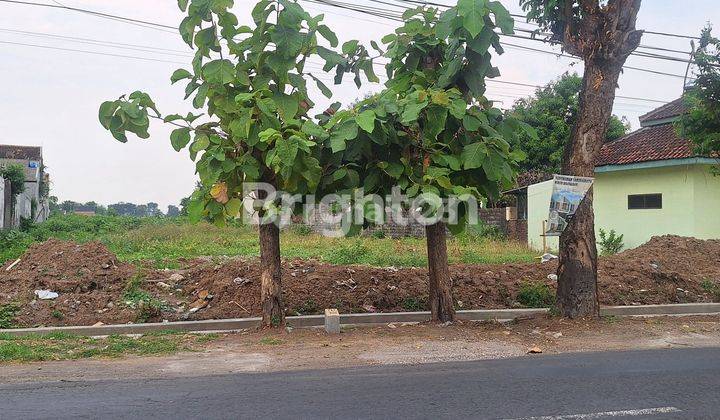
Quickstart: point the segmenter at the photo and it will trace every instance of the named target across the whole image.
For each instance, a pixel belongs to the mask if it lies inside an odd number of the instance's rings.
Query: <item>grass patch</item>
[[[129,262],[150,261],[157,268],[178,268],[178,259],[205,256],[239,256],[254,257],[259,255],[258,232],[251,226],[231,226],[220,228],[206,223],[192,224],[183,219],[134,218],[130,217],[58,215],[35,227],[27,234],[20,235],[0,250],[0,263],[20,256],[32,242],[45,240],[51,237],[82,242],[97,240],[103,242],[120,260]],[[327,238],[298,227],[281,232],[282,254],[283,258],[319,259],[332,264],[359,264],[375,266],[420,267],[427,265],[425,238],[406,238],[394,239],[385,237]],[[489,235],[479,235],[472,232],[448,239],[448,256],[451,263],[491,263],[532,262],[536,254],[523,244],[505,240]]]
[[[543,308],[552,307],[555,303],[555,295],[552,289],[547,285],[541,282],[524,282],[520,287],[517,296],[517,301],[523,306],[531,308]]]
[[[94,338],[70,335],[65,333],[55,333],[47,335],[32,335],[20,337],[14,337],[7,334],[0,334],[0,362],[23,362],[57,360],[71,360],[87,358],[115,358],[127,355],[157,355],[170,354],[182,351],[195,351],[197,345],[204,344],[220,337],[216,334],[206,334],[202,335],[172,332],[147,334],[136,338],[126,336],[114,335],[104,338]]]

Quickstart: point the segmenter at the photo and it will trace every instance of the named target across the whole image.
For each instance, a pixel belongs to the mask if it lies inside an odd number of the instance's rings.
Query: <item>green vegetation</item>
[[[534,96],[517,100],[508,114],[530,125],[537,130],[537,136],[532,136],[521,132],[516,140],[515,146],[526,152],[527,158],[521,165],[523,171],[533,171],[538,170],[550,173],[560,173],[563,150],[571,135],[571,130],[577,118],[579,103],[579,94],[582,84],[582,78],[574,73],[565,73],[559,78],[536,90]],[[606,140],[613,140],[624,135],[630,127],[628,122],[613,115],[610,117]]]
[[[701,283],[701,288],[707,293],[711,294],[714,301],[720,302],[720,282],[708,279],[704,279]]]
[[[218,338],[218,335],[203,335],[179,333],[167,331],[144,335],[136,338],[125,336],[113,335],[106,338],[92,338],[80,336],[75,336],[64,333],[54,333],[47,335],[33,335],[21,337],[15,337],[8,334],[0,334],[0,362],[7,362],[11,361],[22,362],[54,360],[67,360],[100,357],[112,358],[127,355],[156,355],[169,354],[181,351],[193,351],[196,345],[208,342]]]
[[[525,282],[520,287],[517,297],[517,301],[525,307],[534,308],[541,308],[552,307],[555,303],[555,293],[549,286],[541,282]]]
[[[183,218],[169,219],[99,216],[57,215],[36,226],[28,233],[11,233],[6,240],[0,238],[0,263],[17,258],[33,243],[51,238],[84,242],[97,240],[102,242],[123,261],[135,262],[152,260],[158,267],[176,267],[178,259],[202,256],[239,256],[254,257],[260,255],[256,229],[246,226],[229,226],[221,228],[206,223],[192,224]],[[299,234],[290,229],[281,233],[284,258],[319,259],[332,264],[360,264],[377,266],[420,267],[427,264],[424,238],[403,238],[399,239],[366,237],[346,238],[328,238],[315,234]],[[532,262],[535,254],[522,244],[497,239],[477,234],[475,229],[469,229],[463,234],[448,240],[448,254],[451,263],[489,263]]]
[[[20,310],[19,306],[10,302],[9,304],[0,305],[0,329],[6,329],[13,328],[14,322],[15,317]]]
[[[162,310],[168,308],[166,303],[154,297],[149,293],[141,289],[142,284],[144,280],[144,275],[139,272],[129,280],[122,298],[125,304],[132,309],[138,309],[137,317],[135,321],[139,323],[147,322],[148,320],[161,314]]]
[[[425,311],[428,307],[427,299],[423,298],[415,297],[406,297],[402,302],[402,306],[406,311],[413,312]]]
[[[624,235],[615,233],[615,230],[611,230],[608,232],[601,228],[599,231],[599,235],[600,237],[598,243],[600,247],[601,255],[607,256],[608,255],[613,255],[619,253],[623,249],[624,245],[623,241]]]

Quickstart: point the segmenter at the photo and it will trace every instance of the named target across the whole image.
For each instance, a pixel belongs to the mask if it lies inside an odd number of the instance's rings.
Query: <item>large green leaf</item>
[[[461,159],[463,164],[463,169],[473,169],[480,168],[483,164],[486,159],[488,154],[488,150],[486,145],[482,142],[477,142],[465,146],[462,151],[461,155]]]
[[[209,62],[203,66],[203,76],[205,80],[211,83],[228,84],[234,80],[235,72],[235,68],[231,61],[224,59],[219,60],[214,60]]]
[[[365,110],[356,117],[356,121],[359,127],[368,133],[372,133],[375,127],[376,114],[371,110]]]
[[[287,122],[288,121],[294,119],[299,109],[299,103],[297,97],[293,95],[289,95],[282,93],[276,93],[273,98],[273,100],[277,107],[278,112],[281,118]]]
[[[503,6],[501,2],[497,1],[492,1],[487,4],[495,17],[495,23],[501,30],[503,34],[514,34],[514,21],[511,15],[507,9]]]
[[[172,131],[170,138],[172,147],[178,152],[188,145],[191,139],[190,134],[190,128],[182,127],[184,128],[179,128]]]
[[[458,13],[463,19],[463,26],[470,34],[474,38],[480,33],[484,25],[484,17],[486,13],[487,0],[459,0],[457,5]]]

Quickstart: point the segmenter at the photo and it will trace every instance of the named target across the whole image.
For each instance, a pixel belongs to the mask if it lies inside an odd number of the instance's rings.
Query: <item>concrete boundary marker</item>
[[[100,336],[118,334],[144,334],[168,330],[188,332],[229,332],[259,327],[261,318],[246,318],[191,321],[183,321],[167,323],[121,324],[115,325],[51,327],[8,329],[0,329],[0,334],[7,334],[13,336],[23,336],[33,334],[42,335],[60,332],[70,334],[88,336]],[[720,303],[690,303],[684,304],[629,306],[614,306],[601,308],[601,316],[645,316],[720,314]],[[430,319],[430,312],[397,312],[387,313],[340,314],[340,325],[365,325],[410,322],[424,322]],[[495,310],[464,310],[457,313],[459,319],[471,321],[494,320],[509,320],[546,314],[549,309],[497,309]],[[308,316],[292,316],[286,318],[288,325],[296,328],[321,327],[325,326],[325,318],[322,314]]]

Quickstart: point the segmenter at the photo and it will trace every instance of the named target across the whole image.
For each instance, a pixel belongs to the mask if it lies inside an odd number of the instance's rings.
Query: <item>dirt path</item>
[[[199,376],[240,372],[260,372],[391,364],[408,364],[534,356],[527,351],[535,346],[547,354],[575,352],[693,347],[720,347],[720,316],[696,316],[618,319],[607,319],[596,321],[572,321],[548,318],[524,320],[512,323],[468,323],[445,326],[425,324],[405,325],[401,324],[349,329],[338,335],[328,335],[317,329],[298,329],[287,332],[250,331],[229,335],[208,344],[203,352],[160,357],[135,357],[118,360],[87,360],[4,365],[0,372],[0,382],[97,380],[115,378],[134,378]]]

